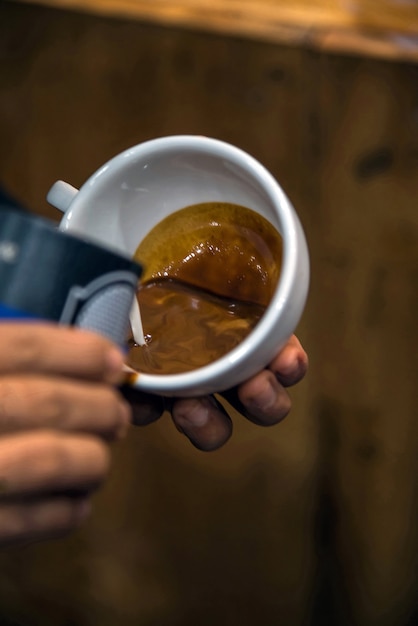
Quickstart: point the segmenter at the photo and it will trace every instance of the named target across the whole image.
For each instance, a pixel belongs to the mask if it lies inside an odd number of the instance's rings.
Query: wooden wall
[[[418,621],[418,451],[416,325],[418,262],[418,67],[323,54],[292,47],[0,2],[0,180],[26,205],[40,214],[58,217],[45,201],[45,193],[57,177],[79,185],[103,162],[125,148],[152,137],[178,133],[207,134],[235,143],[261,160],[278,178],[300,214],[312,252],[312,289],[299,333],[310,354],[311,368],[307,379],[293,391],[294,411],[281,426],[263,430],[234,417],[235,435],[224,449],[207,455],[194,450],[175,430],[167,415],[157,425],[132,431],[126,442],[116,445],[110,482],[96,498],[94,514],[82,531],[63,541],[11,550],[0,556],[0,625],[6,618],[31,626],[414,626]]]
[[[145,22],[225,34],[269,42],[308,46],[318,49],[328,49],[394,59],[400,59],[417,62],[418,58],[418,6],[415,0],[362,0],[238,0],[156,0],[78,0],[19,0],[22,2],[65,9],[71,9],[110,16],[141,20]]]

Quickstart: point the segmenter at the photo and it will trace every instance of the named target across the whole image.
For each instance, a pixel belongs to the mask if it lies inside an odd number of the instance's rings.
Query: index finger
[[[116,384],[122,380],[123,355],[116,345],[95,333],[74,328],[60,326],[48,323],[30,322],[0,322],[0,374],[39,373],[103,381]]]

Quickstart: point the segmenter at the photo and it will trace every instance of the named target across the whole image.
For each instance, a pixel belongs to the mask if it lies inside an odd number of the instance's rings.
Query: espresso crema
[[[187,207],[172,214],[155,226],[139,245],[133,257],[144,266],[144,273],[137,294],[146,342],[144,346],[138,346],[130,337],[127,364],[137,371],[155,374],[172,374],[186,372],[213,362],[237,346],[253,329],[266,309],[279,279],[282,255],[282,240],[280,234],[267,220],[251,209],[228,203],[207,203]]]

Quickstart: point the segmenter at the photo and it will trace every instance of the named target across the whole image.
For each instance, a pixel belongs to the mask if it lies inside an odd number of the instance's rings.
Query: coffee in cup
[[[238,345],[258,323],[270,301],[279,278],[282,253],[282,239],[278,232],[267,219],[251,209],[230,203],[212,202],[190,206],[172,213],[156,225],[141,242],[134,255],[146,268],[137,293],[137,298],[142,319],[145,343],[139,346],[130,336],[127,364],[136,371],[157,374],[176,374],[202,367],[222,357]]]

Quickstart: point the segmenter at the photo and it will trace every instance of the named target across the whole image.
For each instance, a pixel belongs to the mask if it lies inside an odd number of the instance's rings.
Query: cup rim
[[[248,336],[241,341],[239,345],[215,361],[191,371],[175,374],[152,374],[135,371],[131,385],[152,393],[172,393],[198,386],[210,387],[210,380],[226,378],[231,367],[235,370],[257,350],[257,346],[267,341],[269,333],[274,325],[278,324],[287,304],[297,278],[299,246],[298,235],[298,218],[290,201],[273,175],[255,158],[242,149],[225,141],[201,135],[172,135],[148,140],[125,150],[109,160],[87,179],[71,203],[60,224],[69,224],[74,209],[95,186],[100,185],[103,180],[103,174],[113,169],[115,173],[124,167],[127,159],[143,158],[148,154],[164,150],[176,151],[193,150],[207,154],[208,146],[212,155],[235,163],[251,171],[257,182],[263,190],[276,213],[281,232],[283,248],[282,253],[282,264],[279,279],[270,302],[260,320]]]

